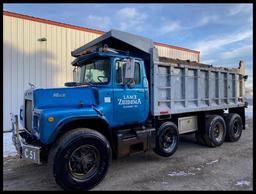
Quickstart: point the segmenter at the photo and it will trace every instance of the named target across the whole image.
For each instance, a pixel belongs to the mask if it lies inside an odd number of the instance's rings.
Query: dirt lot
[[[92,190],[253,190],[253,156],[252,158],[253,149],[252,140],[253,132],[252,120],[248,120],[246,129],[243,133],[241,138],[238,142],[232,143],[225,142],[221,147],[215,148],[209,148],[197,144],[193,135],[187,135],[182,137],[178,150],[171,158],[163,158],[158,156],[152,152],[137,154],[133,156],[113,161],[107,175],[103,181],[96,187]],[[3,190],[61,190],[50,177],[46,166],[40,166],[23,161],[13,157],[4,158],[3,181]]]

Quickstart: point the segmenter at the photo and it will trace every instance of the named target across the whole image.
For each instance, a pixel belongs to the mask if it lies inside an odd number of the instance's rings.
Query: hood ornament
[[[30,82],[28,83],[31,88],[34,88],[35,86],[35,84],[34,84]]]

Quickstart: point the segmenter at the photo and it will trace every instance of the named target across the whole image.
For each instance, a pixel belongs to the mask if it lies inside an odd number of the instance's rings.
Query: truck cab
[[[109,51],[105,52],[95,52],[78,58],[72,63],[75,67],[74,72],[76,82],[73,85],[80,86],[86,85],[92,88],[95,100],[95,107],[104,117],[109,124],[111,128],[127,125],[137,124],[141,124],[145,122],[148,116],[149,106],[149,98],[148,83],[144,67],[144,61],[139,58],[135,58],[130,56],[117,54]],[[67,85],[72,86],[72,83]]]

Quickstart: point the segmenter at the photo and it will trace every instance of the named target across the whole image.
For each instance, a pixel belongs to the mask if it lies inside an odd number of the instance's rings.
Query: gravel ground
[[[113,161],[104,180],[92,190],[253,190],[253,159],[252,155],[253,151],[253,132],[252,119],[247,121],[246,131],[244,130],[241,138],[238,142],[232,143],[225,142],[222,146],[215,148],[210,148],[197,144],[193,135],[188,135],[182,136],[178,150],[171,158],[163,158],[151,152],[147,153],[142,153]],[[5,157],[3,169],[3,190],[61,190],[50,177],[46,164],[39,166],[19,159],[15,157]]]

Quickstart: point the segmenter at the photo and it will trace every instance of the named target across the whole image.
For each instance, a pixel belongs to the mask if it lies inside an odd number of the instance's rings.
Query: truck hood
[[[82,107],[91,106],[94,104],[95,100],[92,90],[93,89],[89,86],[86,86],[82,87],[55,88],[45,89],[34,89],[32,93],[33,93],[33,97],[34,107],[38,109],[51,108],[57,108],[70,107],[74,108],[75,107],[79,108]]]

